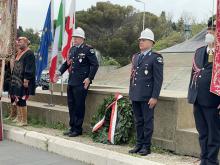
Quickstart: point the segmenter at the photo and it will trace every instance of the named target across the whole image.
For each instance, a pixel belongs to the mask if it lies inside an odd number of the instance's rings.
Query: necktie
[[[144,56],[144,54],[142,52],[139,56],[138,60],[138,64],[140,64]]]

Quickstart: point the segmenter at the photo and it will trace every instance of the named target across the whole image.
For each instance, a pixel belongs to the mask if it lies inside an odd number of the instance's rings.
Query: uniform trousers
[[[136,138],[137,138],[136,142],[136,146],[140,147],[144,147],[148,149],[150,149],[152,136],[153,132],[154,124],[154,108],[152,109],[150,109],[148,104],[148,100],[144,101],[132,101],[132,107],[134,114],[134,118],[136,130]]]
[[[199,141],[201,149],[201,154],[200,156],[201,160],[201,164],[199,165],[219,165],[218,156],[219,149],[220,145],[220,119],[219,110],[215,107],[207,107],[200,105],[197,101],[194,105],[194,115],[196,126],[196,128],[199,134]]]
[[[69,124],[72,132],[75,132],[81,134],[82,132],[82,125],[84,120],[85,112],[85,101],[88,91],[88,90],[84,88],[84,85],[74,86],[68,85],[67,90],[68,107],[69,111],[69,118],[70,116]]]

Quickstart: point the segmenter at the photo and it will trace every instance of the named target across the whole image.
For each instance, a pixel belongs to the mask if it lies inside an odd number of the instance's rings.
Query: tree
[[[39,33],[37,32],[33,32],[35,31],[31,28],[30,28],[23,30],[23,29],[20,25],[17,30],[17,37],[22,37],[20,36],[27,37],[29,39],[31,43],[30,48],[33,50],[31,51],[37,52],[39,46],[40,40]]]
[[[180,17],[180,18],[177,23],[177,31],[179,32],[183,32],[184,30],[184,21],[183,17]]]

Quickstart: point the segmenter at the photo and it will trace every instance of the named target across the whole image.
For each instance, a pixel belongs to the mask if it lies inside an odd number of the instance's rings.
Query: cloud
[[[172,14],[176,22],[183,12],[188,12],[192,13],[192,15],[196,17],[198,21],[203,21],[208,19],[212,14],[212,2],[209,0],[202,1],[200,0],[142,0],[146,2],[146,10],[155,14],[159,16],[162,11]],[[18,24],[24,27],[31,27],[40,30],[43,26],[46,15],[47,10],[50,0],[19,0],[18,17]],[[99,1],[105,2],[109,0],[76,0],[76,10],[85,10],[93,5],[94,6]],[[134,0],[110,0],[111,3],[116,4],[125,5],[123,6],[131,5],[138,9],[138,10],[143,11],[143,4],[139,3]],[[60,0],[55,0],[55,9],[54,16],[57,17],[58,7],[60,3]],[[71,0],[66,0],[67,6]],[[68,10],[68,6],[66,10]]]

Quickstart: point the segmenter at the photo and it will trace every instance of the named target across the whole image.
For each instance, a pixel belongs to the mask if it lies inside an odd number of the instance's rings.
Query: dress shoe
[[[72,137],[76,137],[80,135],[82,135],[82,133],[72,132],[67,136]]]
[[[142,156],[147,156],[145,155],[151,154],[151,150],[145,147],[142,147],[141,150],[138,151],[138,154]]]
[[[71,135],[72,131],[70,130],[63,132],[64,137],[65,136],[69,136],[70,133]]]
[[[129,150],[129,153],[132,154],[136,153],[142,149],[142,147],[140,146],[136,146],[131,150]]]

